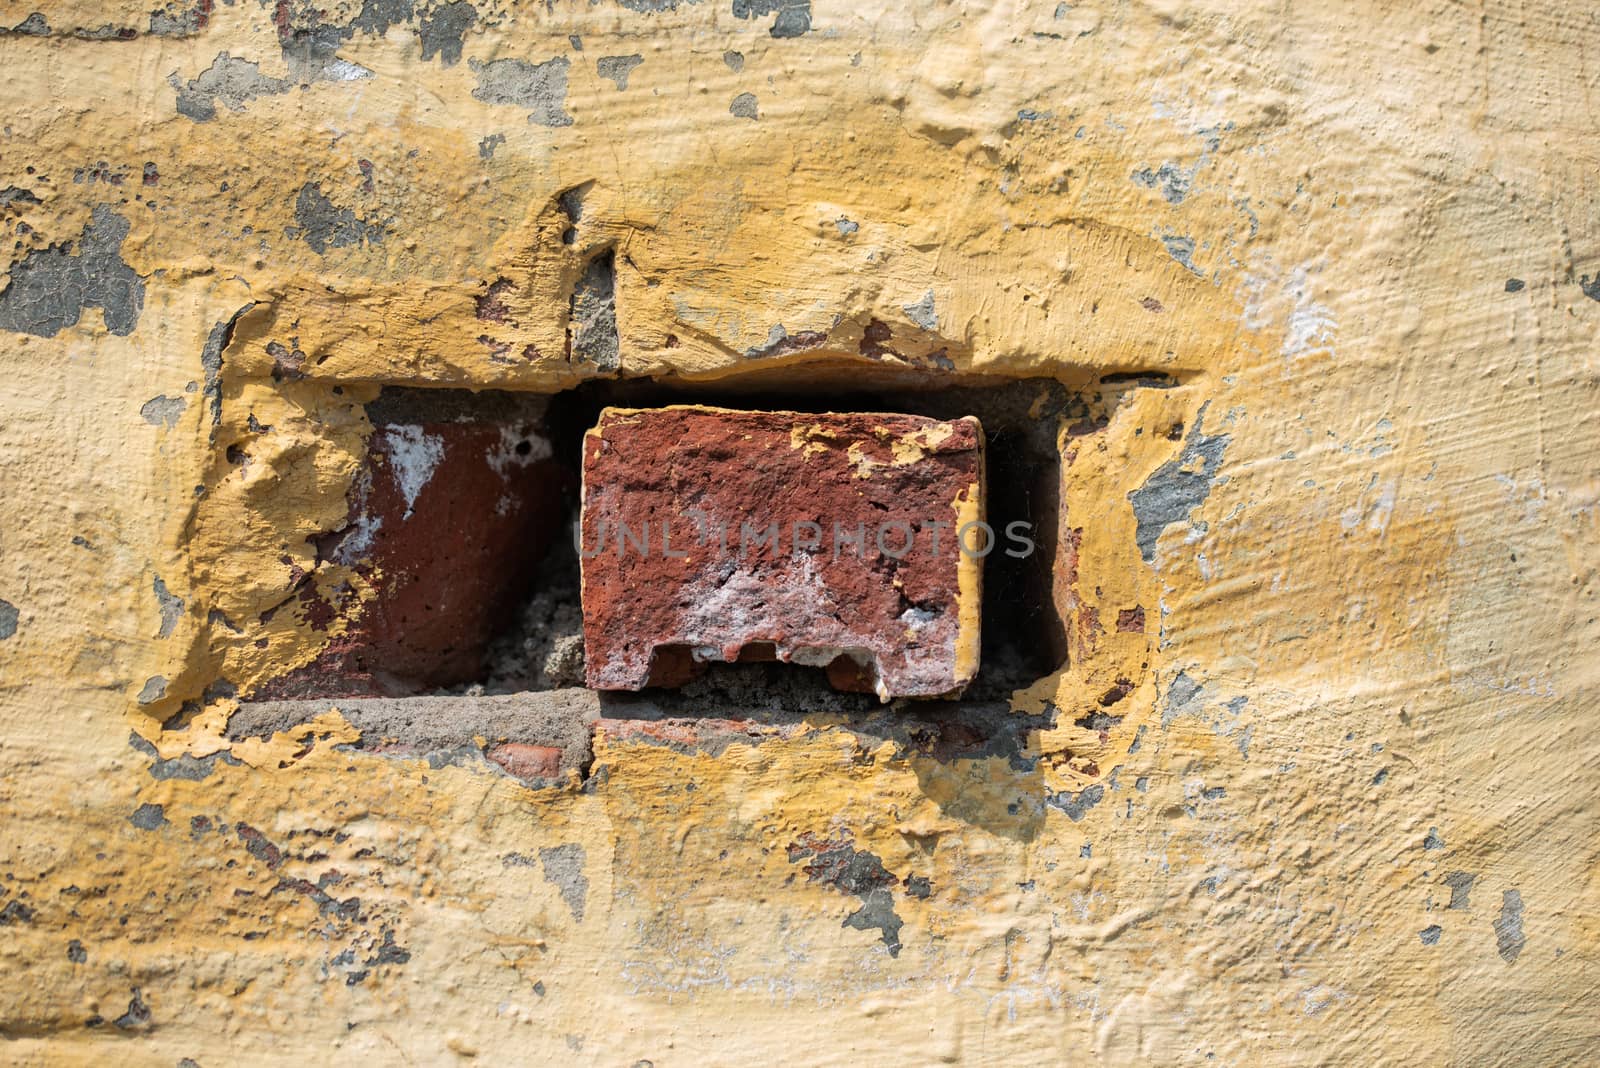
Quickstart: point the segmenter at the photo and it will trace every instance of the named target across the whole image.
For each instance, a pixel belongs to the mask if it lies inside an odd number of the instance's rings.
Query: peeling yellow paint
[[[949,549],[957,555],[957,571],[959,627],[956,638],[954,675],[958,679],[971,679],[979,668],[983,587],[983,558],[996,547],[996,540],[991,537],[985,546],[982,529],[976,526],[984,521],[986,499],[981,481],[969,485],[951,505],[955,514],[952,532],[955,543]]]
[[[948,422],[941,422],[894,438],[890,443],[894,463],[900,467],[921,461],[936,451],[941,444],[949,439],[954,433],[954,426]]]
[[[1574,4],[1409,9],[1266,4],[807,5],[809,31],[785,38],[759,3],[480,5],[453,36],[438,4],[388,22],[375,5],[167,5],[54,0],[0,4],[5,59],[0,322],[8,384],[0,399],[0,954],[5,1059],[18,1064],[516,1060],[611,1063],[1574,1063],[1595,1049],[1600,857],[1593,843],[1600,533],[1594,472],[1600,229],[1592,204],[1593,30]],[[554,392],[612,373],[568,354],[572,287],[606,249],[614,253],[621,375],[708,388],[890,389],[1051,377],[1083,400],[1062,422],[1061,523],[1075,554],[1054,576],[1065,665],[1012,698],[1015,733],[919,741],[823,715],[692,741],[599,729],[590,779],[538,791],[467,755],[364,752],[338,714],[262,740],[227,735],[239,691],[314,658],[331,638],[287,605],[299,582],[364,598],[360,576],[318,561],[306,539],[338,524],[370,427],[362,408],[383,384]],[[487,63],[562,61],[560,99],[501,103],[483,88]],[[99,255],[136,275],[143,295],[63,284],[51,266]],[[114,250],[89,247],[97,208],[128,224]],[[867,883],[834,878],[820,854],[854,859]],[[623,89],[599,63],[639,55]],[[205,121],[178,112],[180,93],[211,104]],[[729,110],[740,93],[757,97],[756,120]],[[575,221],[560,196],[585,188]]]

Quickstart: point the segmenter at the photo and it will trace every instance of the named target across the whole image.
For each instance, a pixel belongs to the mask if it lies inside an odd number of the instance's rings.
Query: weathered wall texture
[[[1600,1047],[1598,675],[1600,223],[1594,201],[1600,22],[1579,4],[836,3],[831,0],[364,1],[5,2],[0,348],[0,1059],[16,1063],[453,1063],[915,1063],[948,1062],[1560,1064],[1594,1060]],[[380,383],[557,390],[606,373],[823,379],[867,367],[1057,379],[1095,398],[1081,427],[1066,426],[1070,667],[1013,699],[1016,729],[965,746],[824,717],[764,728],[599,729],[588,779],[536,791],[485,762],[363,753],[340,714],[267,740],[228,741],[231,694],[314,658],[329,639],[294,603],[362,593],[360,575],[317,559],[308,538],[338,525]],[[1161,371],[1174,389],[1101,377]],[[614,263],[615,335],[600,266]]]

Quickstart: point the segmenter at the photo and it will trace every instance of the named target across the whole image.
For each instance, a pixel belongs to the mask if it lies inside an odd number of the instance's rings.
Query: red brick
[[[297,606],[316,629],[327,629],[335,616],[346,616],[349,626],[315,662],[265,684],[253,695],[259,699],[355,696],[401,696],[476,680],[482,675],[487,644],[527,595],[539,560],[560,526],[566,478],[537,427],[519,419],[481,420],[464,418],[384,423],[372,431],[366,460],[350,491],[348,520],[342,529],[318,539],[319,558],[352,566],[372,584],[376,596],[335,606],[320,602]]]
[[[584,626],[588,685],[619,691],[682,683],[710,660],[777,659],[828,667],[835,687],[874,689],[882,699],[959,694],[977,671],[982,561],[956,550],[956,531],[964,524],[982,519],[983,432],[976,418],[944,421],[899,414],[756,412],[677,406],[650,410],[607,409],[584,439],[582,532]],[[838,533],[853,535],[864,530],[864,553]],[[972,529],[967,544],[982,549],[983,535]],[[777,545],[763,541],[777,523]]]
[[[552,779],[560,777],[561,750],[557,748],[519,743],[504,743],[491,748],[487,754],[488,758],[511,774],[523,780],[538,779]]]

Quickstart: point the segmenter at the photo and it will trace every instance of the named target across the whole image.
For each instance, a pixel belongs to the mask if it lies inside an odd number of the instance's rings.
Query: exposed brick
[[[627,690],[686,682],[704,662],[773,659],[826,667],[835,687],[875,689],[881,699],[955,695],[977,671],[982,560],[957,549],[957,531],[983,519],[983,431],[974,417],[945,421],[899,414],[759,412],[677,406],[650,410],[607,409],[585,437],[582,530],[584,625],[588,684],[596,689]],[[967,545],[983,551],[986,535],[976,527],[967,530]]]
[[[351,490],[348,519],[344,527],[316,540],[321,560],[352,566],[373,585],[376,597],[333,605],[320,601],[299,607],[314,627],[328,630],[335,615],[347,617],[350,625],[315,662],[263,685],[253,696],[264,699],[345,696],[399,696],[474,680],[482,674],[486,645],[528,593],[536,566],[560,524],[565,476],[535,422],[514,409],[479,418],[469,410],[429,418],[404,409],[391,418],[377,411],[366,461]]]
[[[560,774],[562,751],[558,748],[513,742],[494,746],[487,753],[488,758],[511,774],[523,780],[557,778]]]

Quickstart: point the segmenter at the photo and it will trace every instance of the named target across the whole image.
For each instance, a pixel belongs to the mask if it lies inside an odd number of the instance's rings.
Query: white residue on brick
[[[420,426],[408,425],[390,425],[383,430],[387,441],[389,458],[396,482],[405,500],[407,508],[403,518],[410,518],[416,499],[431,479],[444,454],[444,444],[441,438],[425,434]]]
[[[358,516],[350,525],[349,532],[339,545],[336,554],[337,563],[353,564],[365,558],[373,545],[375,537],[382,525],[382,518],[364,514]]]
[[[829,622],[836,599],[809,555],[787,561],[781,570],[755,565],[737,567],[725,574],[703,574],[688,593],[689,606],[678,616],[675,638],[689,646],[692,657],[699,662],[736,661],[740,650],[753,643],[771,643],[779,661],[824,668],[839,656],[848,656],[872,674],[874,688],[881,700],[889,701],[888,686],[877,670],[878,652],[852,641],[851,627],[843,622]],[[791,620],[809,619],[808,641],[802,643],[791,640]]]
[[[489,451],[488,460],[491,467],[503,480],[511,469],[525,467],[533,463],[550,458],[552,454],[552,446],[548,439],[535,432],[521,433],[510,427],[500,427],[501,443]],[[524,444],[528,446],[523,452],[518,450]]]
[[[371,479],[368,471],[364,468],[358,475],[350,490],[350,497],[355,515],[333,554],[334,561],[343,564],[355,564],[367,556],[382,525],[382,519],[371,514],[369,506],[371,491]]]

